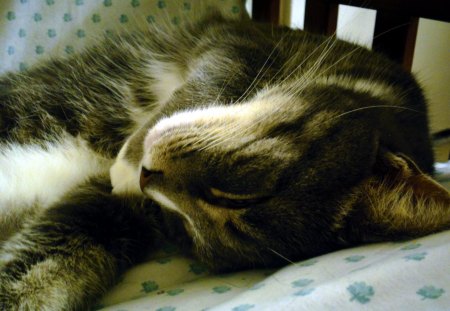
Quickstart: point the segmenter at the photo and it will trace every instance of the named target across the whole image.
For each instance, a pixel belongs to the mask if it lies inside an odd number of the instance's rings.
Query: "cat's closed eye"
[[[211,204],[216,206],[235,209],[248,208],[255,205],[263,202],[269,199],[269,196],[257,193],[245,194],[226,192],[212,187],[202,192],[202,199]]]

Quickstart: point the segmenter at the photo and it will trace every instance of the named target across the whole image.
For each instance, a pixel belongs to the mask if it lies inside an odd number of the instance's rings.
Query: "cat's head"
[[[151,198],[180,216],[193,243],[193,252],[213,267],[223,269],[250,266],[267,266],[318,254],[355,243],[413,236],[434,231],[450,224],[450,211],[438,211],[440,219],[424,216],[417,210],[419,194],[408,184],[427,185],[437,193],[427,199],[441,209],[450,202],[448,193],[419,171],[408,158],[381,150],[376,124],[377,116],[372,113],[364,112],[344,115],[355,99],[345,98],[345,94],[323,95],[318,103],[316,95],[305,92],[300,96],[287,95],[282,89],[274,88],[258,95],[248,101],[232,105],[217,105],[175,112],[160,120],[145,133],[140,184],[142,191]],[[349,103],[334,107],[330,103],[337,99]]]

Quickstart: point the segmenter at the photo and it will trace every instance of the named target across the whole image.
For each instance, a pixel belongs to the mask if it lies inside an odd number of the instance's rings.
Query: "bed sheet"
[[[146,310],[170,311],[181,310],[231,310],[235,311],[256,310],[450,310],[450,231],[414,240],[400,243],[384,243],[343,250],[289,265],[278,270],[254,270],[221,275],[212,275],[202,264],[180,255],[177,249],[169,244],[146,262],[131,269],[103,299],[96,309],[105,311]],[[1,0],[0,5],[0,72],[25,70],[39,60],[59,55],[71,55],[96,41],[105,33],[112,31],[129,31],[162,22],[182,26],[182,19],[191,17],[200,11],[199,1],[157,0]],[[208,2],[230,16],[237,16],[243,13],[240,0],[212,0]],[[450,185],[450,174],[442,173],[440,177],[443,183]],[[450,164],[441,164],[441,170],[449,172]],[[202,10],[210,9],[202,4]]]
[[[212,275],[199,263],[172,253],[170,248],[155,258],[130,270],[116,287],[110,291],[97,308],[106,311],[154,310],[159,311],[204,310],[227,310],[231,311],[262,310],[400,310],[450,310],[450,231],[414,240],[400,243],[382,243],[343,250],[289,265],[278,270],[256,270],[220,275]]]
[[[240,0],[98,0],[0,0],[0,73],[7,71],[25,70],[40,60],[56,56],[66,56],[81,50],[85,47],[99,41],[106,34],[113,32],[130,32],[137,29],[151,30],[153,25],[166,24],[182,27],[185,20],[194,20],[214,8],[230,18],[239,17],[246,12]]]

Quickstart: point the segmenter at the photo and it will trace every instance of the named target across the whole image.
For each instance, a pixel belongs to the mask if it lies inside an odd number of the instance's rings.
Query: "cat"
[[[258,24],[249,20],[231,21],[213,14],[198,23],[181,28],[113,36],[75,56],[47,61],[21,73],[9,73],[0,78],[0,298],[0,310],[85,310],[101,297],[123,271],[156,249],[164,238],[174,239],[184,250],[218,271],[275,266],[362,243],[412,238],[450,228],[450,194],[432,179],[433,165],[425,99],[415,79],[398,65],[367,49],[338,40],[287,28]]]

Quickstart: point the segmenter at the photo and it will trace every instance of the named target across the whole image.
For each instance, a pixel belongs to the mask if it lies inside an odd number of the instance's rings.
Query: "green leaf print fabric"
[[[450,310],[450,231],[448,231],[411,241],[396,243],[392,242],[369,245],[335,252],[284,267],[277,270],[253,270],[222,275],[214,275],[210,273],[197,262],[182,256],[176,251],[169,253],[162,251],[151,260],[130,270],[116,287],[107,294],[97,309],[107,311],[154,310],[230,310],[381,310]]]
[[[155,311],[216,310],[244,311],[253,310],[450,310],[450,231],[411,241],[399,243],[382,243],[344,250],[300,262],[275,270],[253,270],[221,275],[213,275],[200,263],[182,256],[174,246],[168,245],[146,262],[129,270],[120,281],[103,299],[95,309],[113,311],[150,310]],[[178,27],[183,27],[183,20],[195,17],[201,9],[206,10],[209,5],[217,7],[230,16],[237,16],[243,12],[240,0],[210,0],[206,6],[195,0],[178,1],[172,0],[1,0],[0,5],[0,72],[25,70],[40,60],[59,55],[65,56],[76,53],[102,36],[117,31],[131,31],[154,24],[170,22]],[[443,180],[448,185],[450,173]]]

